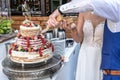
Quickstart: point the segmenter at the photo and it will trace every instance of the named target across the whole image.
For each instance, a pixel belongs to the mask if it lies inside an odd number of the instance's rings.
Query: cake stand
[[[9,57],[6,57],[3,61],[2,63],[3,69],[4,74],[8,76],[7,77],[10,79],[8,80],[43,80],[47,78],[52,78],[53,75],[60,69],[62,65],[61,56],[60,54],[54,54],[52,58],[44,63],[43,65],[43,62],[41,66],[41,63],[39,66],[39,63],[35,64],[35,67],[33,62],[33,64],[29,64],[29,66],[24,64],[18,65],[19,64],[12,62],[14,61],[11,61]]]

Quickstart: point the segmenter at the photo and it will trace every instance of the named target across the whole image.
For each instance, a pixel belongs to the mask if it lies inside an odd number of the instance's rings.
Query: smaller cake
[[[39,32],[40,30],[41,32],[41,28],[40,25],[38,25],[31,21],[27,20],[26,19],[20,27],[20,34],[25,37],[30,37],[38,34]]]

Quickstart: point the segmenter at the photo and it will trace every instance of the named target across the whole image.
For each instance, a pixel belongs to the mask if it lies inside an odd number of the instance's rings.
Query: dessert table
[[[81,45],[74,42],[73,46],[71,47],[69,47],[65,48],[65,54],[63,54],[63,55],[65,59],[61,68],[59,69],[61,70],[59,70],[50,78],[43,79],[46,80],[74,80],[75,78],[76,67],[77,61],[77,57],[79,52],[80,46]],[[0,54],[1,52],[0,59],[0,80],[9,80],[6,75],[5,76],[2,70],[2,60],[5,58],[6,54],[5,43],[12,41],[12,39],[9,40],[2,43],[0,43],[0,50],[1,48]]]

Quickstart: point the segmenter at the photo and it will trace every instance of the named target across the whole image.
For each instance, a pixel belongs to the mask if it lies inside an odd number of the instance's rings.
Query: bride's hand
[[[76,24],[74,23],[69,23],[69,21],[63,20],[62,24],[62,28],[66,30],[72,31],[72,30],[76,29]]]

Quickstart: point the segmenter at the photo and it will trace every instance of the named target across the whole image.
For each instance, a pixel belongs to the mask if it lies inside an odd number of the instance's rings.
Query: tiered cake
[[[20,27],[20,31],[17,35],[17,39],[15,43],[12,44],[10,49],[9,51],[10,59],[15,62],[20,63],[36,63],[46,61],[54,56],[53,55],[54,48],[52,44],[49,40],[45,39],[43,35],[41,34],[39,34],[41,30],[41,27],[33,22],[28,20],[25,20],[21,26]]]

